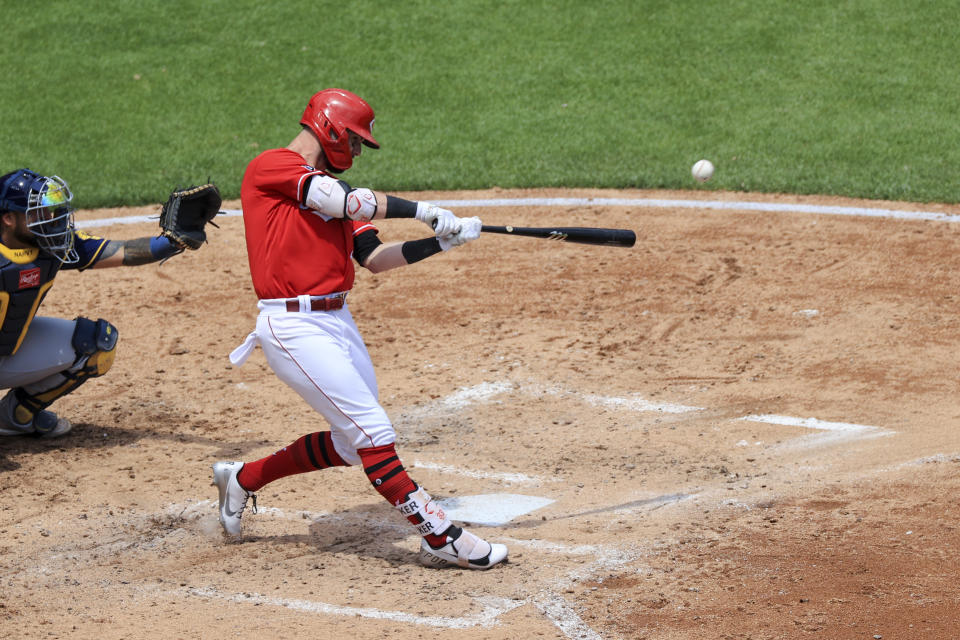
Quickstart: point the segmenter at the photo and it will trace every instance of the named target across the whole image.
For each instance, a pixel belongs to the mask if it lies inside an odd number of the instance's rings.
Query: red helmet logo
[[[350,149],[349,132],[359,135],[364,145],[376,149],[380,146],[373,136],[374,111],[369,104],[357,95],[345,90],[332,88],[323,90],[315,94],[308,103],[300,123],[310,128],[319,140],[329,164],[335,171],[344,171],[352,167],[353,157]]]

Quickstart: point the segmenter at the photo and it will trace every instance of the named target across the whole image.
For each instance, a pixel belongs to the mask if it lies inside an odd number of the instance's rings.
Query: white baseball
[[[701,159],[692,166],[691,172],[694,178],[701,182],[705,182],[711,178],[714,172],[714,165],[709,160]]]

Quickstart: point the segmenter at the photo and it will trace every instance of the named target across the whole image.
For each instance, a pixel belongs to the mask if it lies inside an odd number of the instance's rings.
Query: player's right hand
[[[470,217],[466,218],[458,218],[458,222],[460,226],[458,230],[452,234],[442,237],[438,233],[437,236],[442,250],[447,251],[454,247],[460,246],[478,238],[481,232],[482,222],[480,218],[476,217]]]

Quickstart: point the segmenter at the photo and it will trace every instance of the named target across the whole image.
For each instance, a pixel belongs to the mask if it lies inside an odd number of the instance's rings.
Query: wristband
[[[150,252],[153,257],[158,260],[165,259],[182,252],[181,248],[177,246],[166,236],[158,236],[150,239]]]

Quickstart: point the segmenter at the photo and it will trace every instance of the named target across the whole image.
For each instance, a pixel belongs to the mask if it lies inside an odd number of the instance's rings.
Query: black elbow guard
[[[359,234],[354,239],[354,243],[353,258],[361,265],[363,265],[372,252],[382,243],[374,230],[370,229]]]

